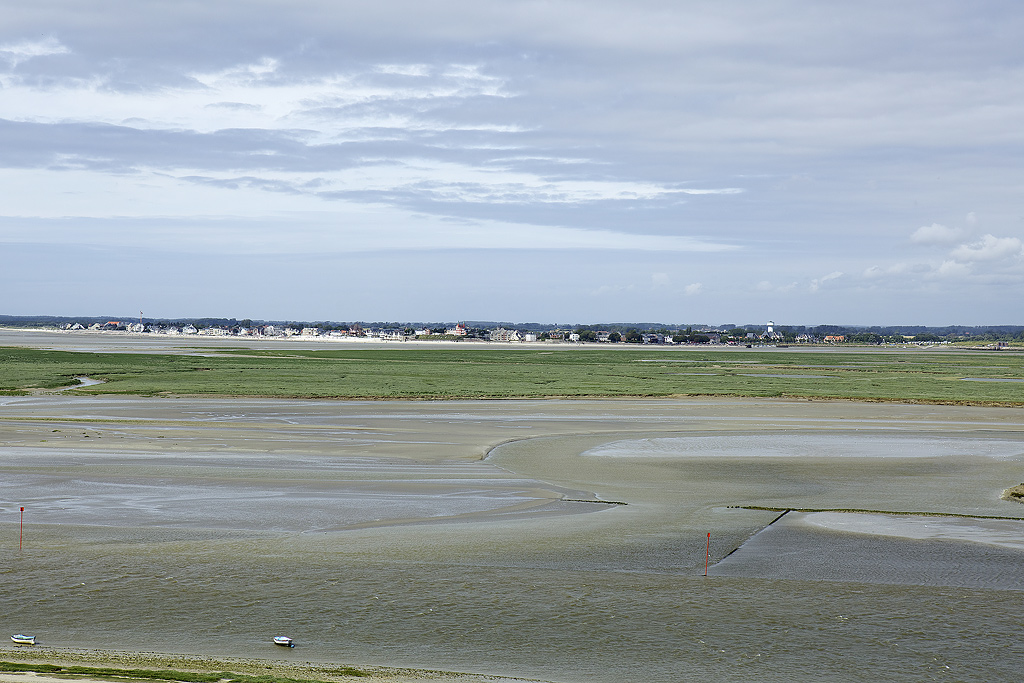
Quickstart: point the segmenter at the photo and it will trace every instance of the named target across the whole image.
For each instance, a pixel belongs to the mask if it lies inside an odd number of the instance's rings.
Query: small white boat
[[[292,637],[282,636],[277,636],[273,638],[274,644],[285,647],[294,647],[294,643]]]
[[[36,645],[35,636],[31,636],[22,634],[11,635],[12,642],[17,645]]]

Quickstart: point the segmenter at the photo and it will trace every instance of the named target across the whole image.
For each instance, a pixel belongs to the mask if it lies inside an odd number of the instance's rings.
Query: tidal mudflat
[[[392,666],[560,681],[747,681],[876,680],[1005,680],[1015,676],[1021,654],[1024,550],[1011,540],[1019,522],[973,518],[1024,518],[1024,505],[998,499],[1002,490],[1024,480],[1024,414],[1019,409],[736,399],[545,401],[370,402],[46,396],[0,397],[0,612],[10,632],[36,632],[45,653],[114,650],[273,661],[274,667],[300,663]],[[829,513],[780,513],[746,507],[873,511],[872,515]],[[275,649],[269,638],[282,632],[296,639],[295,650]],[[965,517],[921,518],[890,513],[938,513]],[[711,570],[703,576],[708,532]],[[25,506],[24,537],[19,539],[20,507]],[[922,535],[921,523],[944,524]]]

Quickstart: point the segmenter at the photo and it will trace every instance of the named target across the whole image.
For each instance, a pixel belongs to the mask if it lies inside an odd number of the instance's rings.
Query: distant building
[[[500,327],[489,332],[489,340],[497,342],[517,342],[522,341],[521,333],[517,330],[508,330]]]

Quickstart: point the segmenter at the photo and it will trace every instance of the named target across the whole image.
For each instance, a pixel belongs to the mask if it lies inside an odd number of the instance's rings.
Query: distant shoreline
[[[537,349],[542,348],[565,349],[648,351],[652,349],[736,351],[781,349],[790,352],[810,351],[817,352],[881,352],[902,349],[926,348],[953,351],[983,351],[1020,352],[1024,350],[1020,345],[1000,348],[979,346],[966,346],[949,343],[928,343],[924,346],[912,342],[882,345],[850,343],[837,344],[804,342],[779,344],[758,342],[750,345],[718,343],[696,344],[656,344],[613,342],[576,342],[557,339],[531,341],[505,342],[474,338],[455,340],[408,339],[394,340],[368,337],[342,336],[338,337],[301,335],[283,336],[243,336],[188,334],[171,335],[149,332],[131,332],[123,330],[65,330],[49,328],[0,327],[0,335],[6,331],[21,333],[69,336],[80,335],[96,338],[146,340],[157,342],[189,342],[246,344],[257,343],[307,343],[315,345],[351,344],[389,348],[404,347],[517,349]]]

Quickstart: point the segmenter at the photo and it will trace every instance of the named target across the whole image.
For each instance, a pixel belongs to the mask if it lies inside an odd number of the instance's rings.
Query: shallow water
[[[899,517],[842,513],[801,513],[791,512],[752,538],[709,571],[714,576],[743,576],[821,581],[974,588],[1005,591],[1024,591],[1024,520],[973,520],[927,517]],[[1020,597],[1010,597],[1016,603]]]
[[[10,632],[36,632],[43,646],[90,647],[449,669],[563,681],[664,681],[1011,680],[1022,654],[1021,577],[1024,555],[1013,538],[1021,522],[813,515],[791,513],[762,532],[779,513],[734,508],[739,505],[922,511],[1024,517],[1024,506],[999,500],[999,491],[1020,481],[1024,415],[1016,410],[739,401],[656,401],[387,403],[138,399],[49,396],[7,399],[0,410],[0,611]],[[269,638],[282,632],[297,639],[294,651],[273,647]],[[625,501],[625,506],[559,502],[561,498]],[[17,551],[20,505],[26,506],[24,549]],[[702,577],[709,531],[712,576]]]
[[[637,458],[756,457],[783,458],[932,458],[962,455],[1015,460],[1024,456],[1024,443],[1016,439],[974,437],[970,439],[954,436],[923,436],[919,434],[879,433],[845,433],[839,439],[833,434],[764,434],[694,435],[623,440],[610,442],[584,452],[584,456]]]

